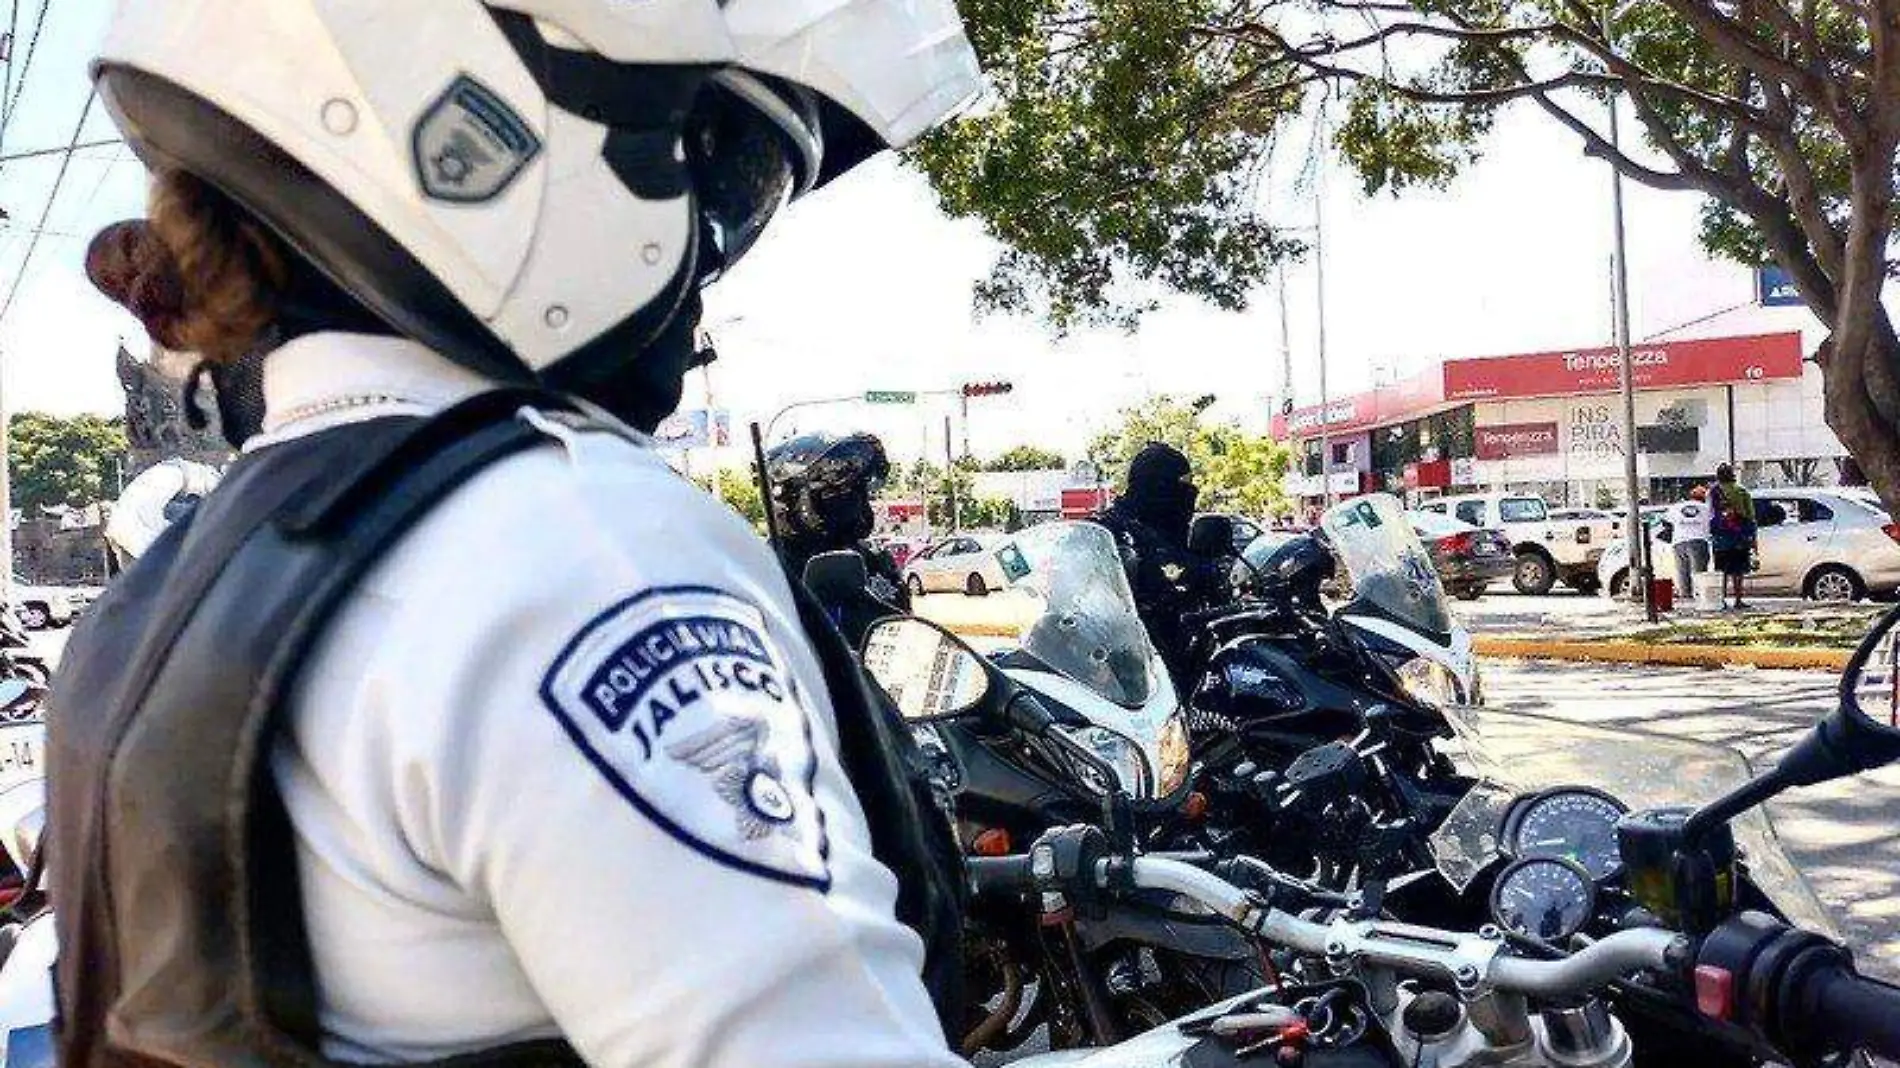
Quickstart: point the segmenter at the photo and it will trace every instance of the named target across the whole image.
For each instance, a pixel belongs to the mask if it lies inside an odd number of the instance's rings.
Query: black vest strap
[[[318,1065],[317,992],[302,908],[293,833],[266,764],[275,722],[305,657],[359,578],[431,507],[488,464],[548,440],[514,415],[521,407],[570,408],[557,394],[510,390],[481,395],[432,419],[392,418],[338,428],[242,457],[188,522],[174,527],[100,600],[71,641],[49,707],[49,841],[56,857],[50,889],[60,917],[61,951],[56,972],[63,1063],[71,1065],[166,1063]],[[563,1043],[537,1043],[458,1060],[457,1064],[572,1064],[579,1060]]]

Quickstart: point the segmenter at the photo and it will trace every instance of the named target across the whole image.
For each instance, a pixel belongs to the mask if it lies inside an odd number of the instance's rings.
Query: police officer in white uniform
[[[430,510],[350,591],[297,677],[267,767],[293,835],[322,1056],[343,1062],[414,1063],[558,1038],[595,1066],[955,1065],[920,977],[921,940],[893,917],[899,883],[872,852],[866,816],[842,767],[834,703],[775,558],[736,515],[674,474],[640,434],[523,410],[544,441],[481,472]],[[979,75],[950,0],[365,0],[132,0],[119,10],[97,67],[103,98],[144,158],[163,169],[154,206],[192,199],[286,308],[261,368],[263,413],[235,469],[396,416],[432,415],[506,382],[542,382],[604,404],[647,429],[677,403],[700,285],[737,260],[778,207],[879,149],[913,140],[970,98]],[[162,978],[116,963],[101,1006],[64,984],[67,1052],[108,1014],[114,1027],[73,1060],[95,1065],[112,1042],[145,1056],[216,1063],[186,1026],[140,1027],[142,1009],[166,996]],[[68,742],[55,744],[53,845],[137,814],[115,809],[113,775],[89,770],[78,709]],[[153,229],[174,259],[140,267],[184,296],[130,300],[168,344],[191,340],[190,317],[212,309],[177,227],[154,211]],[[71,685],[81,691],[108,654],[81,635]],[[95,778],[105,802],[95,817],[60,799]],[[351,307],[328,318],[305,297],[333,283]]]
[[[138,474],[125,488],[114,503],[104,532],[118,567],[122,568],[144,553],[163,531],[214,488],[219,478],[219,471],[210,465],[173,456],[154,464]]]

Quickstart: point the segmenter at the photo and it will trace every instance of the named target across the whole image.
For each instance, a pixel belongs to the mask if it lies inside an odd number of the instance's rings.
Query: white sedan
[[[982,596],[1006,586],[1007,582],[993,551],[1005,539],[995,535],[958,534],[938,541],[910,558],[905,568],[905,580],[913,595],[942,591],[960,591],[971,596]]]

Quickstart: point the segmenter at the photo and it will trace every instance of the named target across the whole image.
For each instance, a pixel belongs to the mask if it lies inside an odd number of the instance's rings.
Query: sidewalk
[[[1474,646],[1479,655],[1509,658],[1708,667],[1741,667],[1841,671],[1859,639],[1889,605],[1821,605],[1790,599],[1767,599],[1743,612],[1701,613],[1686,607],[1650,625],[1641,608],[1599,597],[1560,594],[1542,597],[1490,593],[1478,602],[1456,602],[1454,609],[1474,635]],[[967,637],[1013,637],[1032,620],[1037,602],[1025,596],[999,592],[982,598],[940,593],[919,599],[917,613]]]
[[[1743,666],[1837,671],[1844,667],[1855,645],[1888,606],[1878,604],[1825,605],[1793,599],[1765,599],[1740,612],[1702,612],[1684,604],[1651,625],[1640,607],[1602,597],[1561,596],[1533,597],[1494,594],[1477,603],[1456,606],[1475,636],[1475,648],[1483,655],[1523,658],[1714,667]]]

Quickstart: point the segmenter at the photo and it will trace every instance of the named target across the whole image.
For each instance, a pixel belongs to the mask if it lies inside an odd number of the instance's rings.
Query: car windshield
[[[1386,494],[1375,494],[1345,502],[1326,512],[1321,523],[1338,560],[1350,576],[1355,599],[1341,611],[1382,616],[1442,642],[1454,624],[1441,584],[1429,556],[1395,498]]]
[[[1083,521],[1044,524],[1019,534],[996,550],[995,556],[1011,589],[1029,594],[1037,602],[1033,619],[1020,635],[1021,648],[1054,671],[1118,705],[1136,709],[1146,704],[1159,688],[1156,654],[1137,610],[1114,537],[1103,526]]]
[[[1411,512],[1407,517],[1421,537],[1432,539],[1448,537],[1478,529],[1471,524],[1436,513],[1424,512]]]

